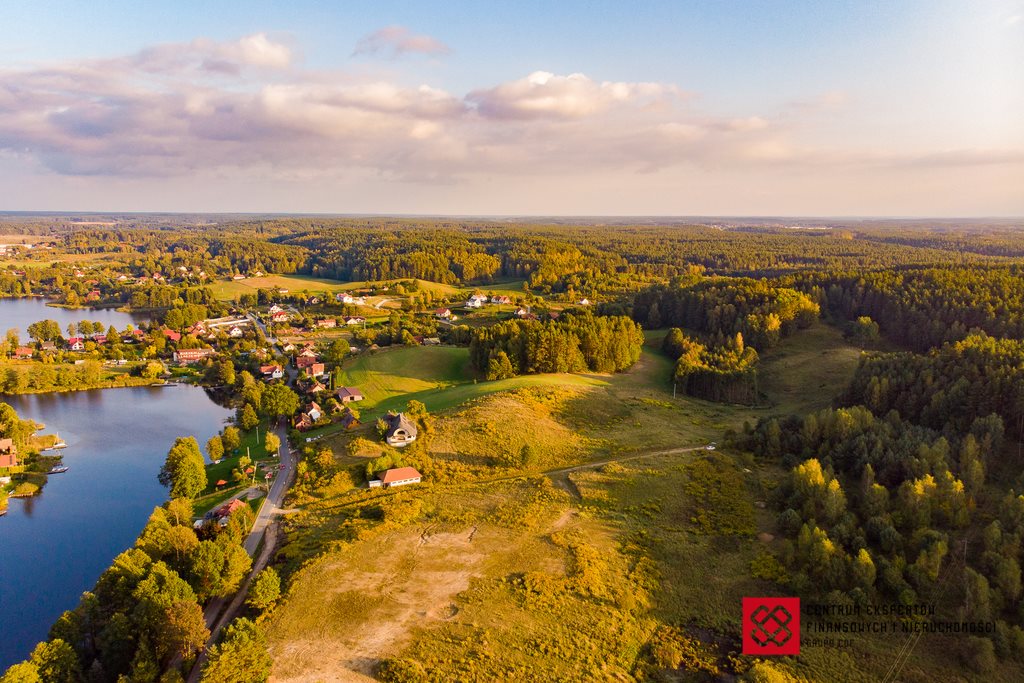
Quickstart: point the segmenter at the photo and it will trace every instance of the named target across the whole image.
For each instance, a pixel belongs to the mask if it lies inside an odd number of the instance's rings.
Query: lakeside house
[[[360,401],[364,400],[364,396],[359,389],[352,387],[341,387],[336,392],[337,399],[343,404]]]
[[[411,420],[402,413],[392,413],[387,414],[383,419],[388,426],[385,436],[386,444],[400,448],[406,446],[416,440],[418,432],[415,422]]]
[[[24,346],[20,346],[15,349],[14,354],[14,358],[18,360],[31,359],[33,355],[33,351],[30,347]]]
[[[173,361],[183,364],[191,364],[199,362],[215,353],[213,349],[180,349],[173,352]]]
[[[12,438],[2,438],[0,441],[0,468],[7,468],[16,467],[19,465],[17,457],[17,448],[14,444]]]
[[[388,488],[418,483],[422,481],[422,476],[414,467],[402,467],[390,469],[378,474],[376,478],[368,482],[371,488],[379,487]]]
[[[67,339],[67,348],[72,351],[84,351],[84,339],[81,337],[71,337]]]

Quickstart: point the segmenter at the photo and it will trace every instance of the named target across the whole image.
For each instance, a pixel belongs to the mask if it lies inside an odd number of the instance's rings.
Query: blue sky
[[[315,211],[398,213],[970,215],[1024,215],[1024,1],[940,2],[549,2],[489,3],[52,2],[8,3],[0,29],[0,204],[9,209]]]

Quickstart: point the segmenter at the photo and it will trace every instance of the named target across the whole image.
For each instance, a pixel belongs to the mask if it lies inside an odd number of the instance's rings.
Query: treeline
[[[878,323],[885,336],[900,344],[917,351],[962,339],[976,328],[994,336],[1024,339],[1024,269],[1021,265],[990,267],[980,266],[952,267],[889,271],[882,270],[841,273],[804,273],[781,281],[809,293],[834,315],[849,320],[862,316],[869,316]]]
[[[166,276],[180,273],[179,267],[191,271],[205,271],[209,276],[260,271],[267,273],[294,273],[305,266],[307,251],[298,247],[275,243],[270,239],[279,233],[254,230],[244,234],[223,231],[209,227],[205,230],[192,228],[172,232],[146,229],[88,230],[72,232],[64,236],[59,244],[68,253],[95,254],[112,252],[129,255],[124,259],[134,275],[151,275],[158,272]]]
[[[615,372],[627,369],[638,360],[644,339],[641,328],[625,316],[600,317],[585,312],[574,314],[563,314],[559,319],[550,321],[516,320],[501,322],[486,328],[473,329],[470,344],[470,357],[472,366],[476,372],[490,379],[501,379],[521,374],[592,371],[599,372]]]
[[[863,356],[843,400],[847,404],[863,404],[879,416],[894,410],[905,419],[948,434],[965,432],[976,418],[997,414],[1009,428],[1021,436],[1024,417],[1024,341],[992,338],[981,332],[923,355],[908,353],[875,354]]]
[[[751,347],[745,346],[742,335],[737,333],[725,343],[715,346],[707,346],[687,336],[678,328],[672,328],[664,339],[662,349],[676,362],[673,373],[673,380],[682,391],[689,395],[713,401],[746,404],[755,404],[758,398],[757,371],[758,353]]]
[[[772,346],[782,338],[797,329],[809,326],[819,315],[819,306],[806,295],[793,289],[773,286],[764,281],[748,279],[706,279],[697,281],[693,278],[675,280],[668,285],[655,286],[636,294],[633,305],[633,318],[649,329],[667,326],[679,327],[705,334],[730,336],[740,333],[749,345],[763,350]]]
[[[378,230],[350,228],[320,231],[282,238],[281,243],[301,246],[311,251],[309,263],[304,272],[317,276],[343,280],[385,280],[405,278],[418,278],[446,284],[475,283],[489,282],[499,272],[500,260],[463,234],[443,229],[425,231],[410,229],[395,233]]]

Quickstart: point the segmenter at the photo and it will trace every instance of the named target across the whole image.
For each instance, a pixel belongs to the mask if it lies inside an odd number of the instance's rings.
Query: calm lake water
[[[154,508],[166,499],[168,491],[157,482],[157,473],[175,437],[194,435],[201,445],[221,428],[231,412],[215,404],[200,387],[179,386],[168,388],[139,387],[21,396],[0,396],[0,400],[10,403],[22,418],[30,418],[47,425],[42,433],[57,432],[69,445],[62,453],[69,472],[52,476],[40,497],[10,500],[9,513],[0,519],[0,670],[27,656],[63,611],[75,607],[82,592],[90,589],[117,554],[131,546]],[[7,302],[0,302],[0,319],[6,321]]]
[[[119,330],[123,330],[126,325],[149,321],[149,314],[133,314],[121,312],[111,309],[71,309],[59,308],[47,305],[48,299],[37,297],[30,298],[0,298],[0,335],[5,334],[8,329],[18,328],[22,344],[29,341],[27,327],[32,323],[47,319],[59,322],[62,334],[66,334],[67,323],[77,323],[83,320],[102,323],[105,329],[112,324]]]

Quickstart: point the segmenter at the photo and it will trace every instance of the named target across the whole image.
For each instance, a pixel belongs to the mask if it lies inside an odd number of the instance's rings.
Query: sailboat
[[[55,440],[50,449],[57,450],[67,448],[67,443],[59,437],[59,433],[55,433]]]

